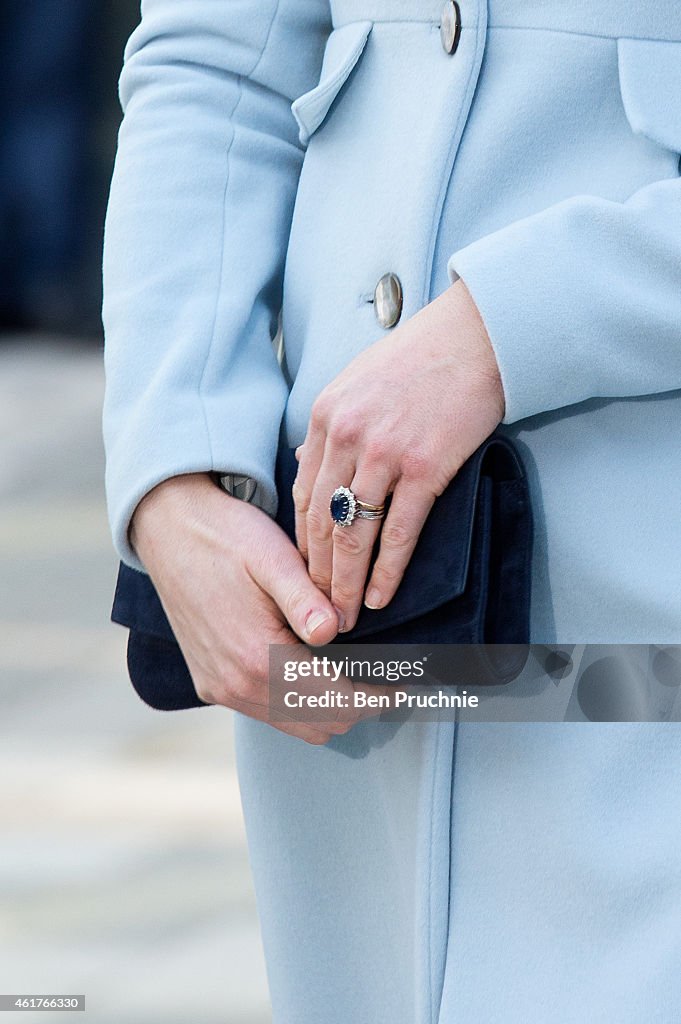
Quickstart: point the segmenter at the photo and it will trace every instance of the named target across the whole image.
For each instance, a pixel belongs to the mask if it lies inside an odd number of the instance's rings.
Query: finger
[[[330,735],[344,735],[362,718],[380,713],[382,708],[365,701],[360,704],[355,698],[355,691],[367,687],[358,687],[343,673],[330,675],[328,669],[328,658],[320,659],[313,650],[299,642],[285,627],[282,638],[275,641],[285,646],[270,663],[268,675],[268,695],[271,724],[300,725],[323,731]],[[369,690],[382,693],[388,689],[383,685],[369,686]],[[319,702],[322,696],[330,699]]]
[[[327,666],[321,664],[310,649],[299,644],[292,644],[274,661],[270,687],[271,704],[274,720],[284,718],[315,728],[329,731],[335,735],[341,735],[348,731],[361,719],[378,715],[392,704],[395,688],[384,684],[355,683],[345,675],[331,677]],[[322,695],[331,699],[320,704],[319,699]]]
[[[310,577],[327,596],[331,595],[334,543],[333,538],[334,524],[330,511],[330,503],[333,492],[340,486],[348,486],[355,474],[355,456],[346,450],[333,450],[327,445],[324,456],[314,487],[306,519],[308,558],[308,570]]]
[[[337,525],[333,532],[333,555],[331,600],[339,615],[339,620],[346,623],[340,632],[351,630],[356,623],[362,603],[372,552],[382,524],[382,520],[369,520],[356,516],[352,524],[346,527]],[[372,505],[383,505],[392,482],[390,475],[384,470],[358,468],[350,488],[358,499]]]
[[[223,706],[269,725],[284,733],[314,745],[324,745],[334,736],[345,735],[359,720],[380,715],[386,707],[385,699],[391,700],[394,688],[388,686],[355,684],[341,676],[333,685],[342,698],[337,705],[327,709],[306,710],[305,705],[289,709],[268,689],[264,697],[263,681],[243,676],[236,690],[240,697],[230,690],[222,692],[219,688],[209,694],[204,691],[201,695],[207,704]],[[304,698],[312,693],[319,696],[320,690],[301,680],[301,685],[297,689]],[[302,652],[299,660],[307,660],[309,653],[290,633],[290,647]],[[365,698],[361,703],[355,699],[355,692],[374,697],[380,695],[384,698],[381,703]],[[284,637],[281,642],[289,643]]]
[[[273,720],[284,719],[327,731],[335,735],[346,733],[357,721],[359,714],[355,707],[353,684],[344,675],[328,674],[328,658],[319,659],[313,650],[299,643],[292,643],[276,653],[270,676],[270,695]]]
[[[288,720],[272,721],[268,708],[264,708],[244,702],[234,702],[232,706],[234,710],[261,721],[286,734],[304,741],[312,745],[322,745],[328,742],[333,735],[341,734],[347,730],[343,728],[335,731],[320,723],[315,725],[294,719]]]
[[[307,520],[307,515],[315,483],[323,457],[326,437],[325,432],[319,427],[311,423],[309,431],[304,443],[296,449],[296,458],[298,462],[298,468],[292,491],[294,503],[296,543],[300,552],[304,558],[308,559]]]
[[[272,693],[269,683],[269,679],[260,672],[249,676],[238,670],[230,674],[229,686],[222,683],[204,684],[200,682],[201,673],[196,671],[193,666],[191,673],[197,694],[205,703],[215,706],[222,706],[273,726],[281,731],[316,745],[328,742],[332,735],[342,734],[347,731],[348,726],[343,723],[332,720],[328,722],[307,722],[292,714],[280,713],[279,706],[274,721],[271,706]],[[291,644],[296,644],[302,650],[306,650],[303,645],[297,642],[293,634],[289,632]]]
[[[279,610],[270,597],[265,599],[271,606],[272,619],[269,628],[265,623],[260,639],[250,641],[248,650],[242,654],[234,668],[203,699],[226,706],[304,740],[317,744],[327,742],[333,735],[343,735],[354,723],[354,719],[329,708],[307,710],[309,696],[318,697],[325,682],[302,674],[292,686],[281,670],[292,662],[311,662],[314,653],[299,640],[283,621]],[[271,644],[284,648],[271,659]],[[286,698],[292,692],[304,700],[289,702]],[[351,686],[342,676],[337,682],[339,686]]]
[[[254,552],[248,571],[253,579],[273,600],[296,635],[305,642],[315,645],[328,644],[338,633],[338,617],[328,597],[317,588],[309,576],[304,559],[280,528],[275,527],[276,532],[272,544],[263,545],[263,551]]]
[[[355,683],[343,674],[331,680],[323,665],[312,672],[300,671],[292,678],[281,673],[285,665],[287,672],[293,663],[313,665],[314,653],[302,643],[284,626],[275,641],[285,646],[287,652],[273,661],[274,675],[270,670],[269,657],[267,670],[263,669],[262,661],[249,677],[244,677],[241,686],[230,686],[231,696],[224,703],[252,717],[265,721],[284,732],[316,744],[328,742],[331,737],[344,735],[358,722],[366,718],[378,716],[386,709],[394,706],[395,687],[384,684]],[[319,706],[319,696],[327,692],[335,699],[326,706]],[[218,697],[215,703],[223,703]]]
[[[396,485],[391,504],[381,532],[379,555],[373,568],[365,596],[366,607],[377,609],[387,605],[397,590],[415,547],[422,528],[436,497],[412,482],[407,482],[402,478]]]

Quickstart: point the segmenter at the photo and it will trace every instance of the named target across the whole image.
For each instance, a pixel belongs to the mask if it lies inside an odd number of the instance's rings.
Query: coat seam
[[[436,779],[437,773],[438,755],[441,739],[441,732],[437,728],[435,739],[435,751],[433,771],[431,782],[430,805],[431,812],[430,817],[430,831],[428,851],[428,891],[427,896],[428,916],[426,933],[427,939],[427,969],[426,974],[428,990],[427,995],[428,1014],[431,1024],[436,1024],[434,1016],[433,981],[432,946],[433,908],[432,904],[433,898],[433,855],[435,824],[436,816],[434,812]]]
[[[437,1024],[439,1024],[441,1016],[451,936],[452,914],[452,897],[454,881],[453,870],[454,807],[454,790],[456,775],[456,754],[460,723],[458,719],[459,714],[456,710],[453,724],[450,779],[448,810],[449,814],[449,827],[447,833],[447,926],[444,942],[444,953],[442,963],[442,972],[437,1011]]]
[[[642,42],[667,42],[673,45],[678,45],[681,41],[664,37],[637,35],[633,36],[622,33],[601,33],[593,31],[555,28],[546,26],[533,26],[494,24],[489,24],[488,29],[498,31],[542,32],[554,34],[571,36],[577,38],[592,38],[610,41],[616,41],[620,39],[629,39]]]
[[[279,10],[280,0],[276,1],[263,43],[250,70],[244,74],[238,74],[238,93],[229,115],[231,134],[225,153],[225,178],[221,206],[221,227],[220,250],[218,260],[218,277],[215,300],[208,343],[198,383],[197,395],[204,422],[211,468],[215,469],[214,449],[209,417],[203,392],[205,381],[215,342],[219,310],[223,292],[227,203],[227,196],[230,180],[230,159],[236,136],[236,126],[231,122],[241,102],[244,92],[244,80],[253,76],[261,63],[269,42],[274,24]]]

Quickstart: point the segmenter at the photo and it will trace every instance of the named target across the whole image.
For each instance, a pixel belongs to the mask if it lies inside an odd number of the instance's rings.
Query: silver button
[[[459,5],[455,0],[447,0],[443,7],[440,28],[440,33],[442,45],[445,51],[449,54],[454,54],[458,46],[461,32],[461,17]]]
[[[385,328],[392,328],[399,320],[402,312],[403,300],[402,286],[398,277],[392,273],[386,273],[377,283],[374,295],[374,307],[377,319],[381,326]]]

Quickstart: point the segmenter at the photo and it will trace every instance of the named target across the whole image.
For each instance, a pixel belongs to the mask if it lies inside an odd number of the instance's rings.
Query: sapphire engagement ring
[[[383,518],[385,514],[385,504],[373,505],[360,501],[348,487],[339,487],[333,492],[330,502],[330,514],[333,522],[343,527],[350,526],[355,518],[360,518],[374,520]]]

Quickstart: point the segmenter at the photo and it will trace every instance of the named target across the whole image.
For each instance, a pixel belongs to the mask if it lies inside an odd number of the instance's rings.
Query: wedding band
[[[385,504],[373,505],[359,500],[349,488],[341,486],[334,491],[330,500],[330,514],[334,523],[343,527],[350,526],[355,518],[360,518],[372,520],[382,519],[385,514]]]

